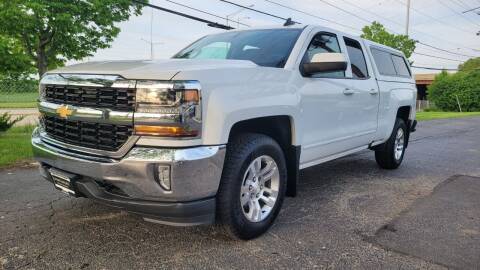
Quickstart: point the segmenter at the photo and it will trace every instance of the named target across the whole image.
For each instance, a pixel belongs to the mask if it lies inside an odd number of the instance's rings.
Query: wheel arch
[[[295,126],[293,117],[286,115],[276,115],[272,116],[266,116],[242,120],[237,122],[230,128],[228,138],[229,142],[235,137],[243,133],[256,133],[265,135],[271,137],[279,144],[283,151],[287,166],[287,186],[286,195],[290,197],[296,196],[296,190],[299,174],[299,164],[301,147],[296,145],[295,144]]]
[[[403,106],[399,107],[397,111],[396,118],[400,118],[400,119],[404,120],[405,123],[408,124],[412,107],[409,105],[405,106]]]

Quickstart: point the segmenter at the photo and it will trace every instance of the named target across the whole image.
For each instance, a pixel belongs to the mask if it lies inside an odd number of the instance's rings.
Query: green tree
[[[383,25],[375,21],[370,26],[366,26],[362,29],[362,33],[361,37],[370,40],[399,50],[403,52],[407,58],[410,58],[416,47],[416,41],[410,38],[406,35],[399,35],[393,34],[388,32]]]
[[[0,0],[0,34],[8,38],[17,40],[31,60],[40,77],[49,69],[62,65],[68,60],[78,60],[91,55],[99,49],[108,47],[120,31],[116,23],[128,20],[131,15],[140,15],[143,5],[134,3],[130,0]]]
[[[32,61],[25,52],[22,47],[20,43],[15,39],[14,39],[0,35],[0,79],[7,77],[8,78],[17,78],[33,73]]]
[[[478,58],[473,58],[460,65],[459,66],[459,72],[467,72],[476,70],[480,70],[480,57],[476,57]]]
[[[437,75],[432,85],[428,86],[428,94],[429,100],[433,101],[437,107],[444,111],[460,111],[458,104],[459,102],[463,112],[467,112],[480,111],[480,70],[475,70],[470,72],[459,72],[452,74],[447,73],[445,71]]]

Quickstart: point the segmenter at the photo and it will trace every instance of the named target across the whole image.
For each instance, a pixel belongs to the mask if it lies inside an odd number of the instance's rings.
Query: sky
[[[453,69],[471,56],[480,56],[480,38],[477,34],[480,30],[480,15],[475,12],[461,13],[471,8],[480,7],[480,0],[411,0],[410,27],[410,37],[446,51],[440,51],[424,45],[418,44],[414,55],[410,59],[418,66]],[[283,17],[290,17],[294,20],[307,24],[316,24],[332,28],[352,34],[360,35],[360,29],[373,21],[379,21],[391,32],[404,34],[406,30],[406,0],[259,0],[229,0],[242,5],[248,6]],[[154,59],[169,58],[192,42],[205,35],[226,31],[209,27],[205,24],[175,15],[145,7],[141,16],[134,16],[127,21],[118,24],[121,32],[110,48],[101,50],[83,61],[150,59],[150,43],[151,36],[154,43]],[[247,10],[216,0],[171,0],[184,5],[224,17],[231,14],[229,24],[234,27],[239,27],[234,21],[238,20],[253,27],[276,25],[281,25],[284,21]],[[150,0],[150,3],[217,22],[227,24],[226,20],[192,10],[165,0]],[[290,10],[279,5],[291,7],[328,20],[326,21],[298,12]],[[431,73],[435,71],[414,69],[414,73]],[[432,58],[424,54],[438,57],[446,59]],[[241,25],[240,28],[249,28]]]

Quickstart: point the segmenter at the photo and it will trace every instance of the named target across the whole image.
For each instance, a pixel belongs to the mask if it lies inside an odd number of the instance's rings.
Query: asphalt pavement
[[[477,251],[480,240],[478,197],[472,193],[457,204],[448,204],[445,200],[462,197],[459,192],[444,191],[444,184],[463,175],[472,176],[457,186],[478,188],[480,173],[480,118],[420,122],[407,150],[404,163],[398,170],[388,171],[377,168],[372,151],[367,151],[301,171],[299,195],[295,198],[287,198],[277,221],[266,235],[251,241],[237,241],[226,239],[215,226],[178,228],[149,223],[135,215],[94,203],[86,199],[75,199],[56,191],[51,184],[41,179],[34,168],[0,170],[0,269],[314,269],[413,269],[480,268],[468,245]],[[440,229],[438,222],[456,220],[464,233],[461,237]],[[467,212],[471,215],[471,219],[456,218]],[[390,235],[398,230],[406,236]],[[453,255],[449,257],[440,252]]]

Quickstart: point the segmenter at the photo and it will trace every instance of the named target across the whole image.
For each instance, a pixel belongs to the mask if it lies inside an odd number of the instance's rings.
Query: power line
[[[378,14],[372,11],[366,9],[347,0],[341,0],[344,2],[356,8],[372,15],[383,19],[399,26],[403,27],[403,24],[400,24],[400,23],[389,18]],[[459,53],[451,52],[447,50],[443,49],[437,47],[423,42],[416,39],[417,43],[418,43],[432,48],[441,51],[456,55],[467,57],[477,57],[475,56],[467,55]],[[437,37],[428,33],[423,32],[418,30],[412,30],[412,32],[420,34],[431,37],[431,38],[445,42],[450,43],[453,45],[462,47],[461,46],[463,45],[457,44],[448,40]],[[395,32],[391,29],[388,29],[393,32]],[[471,48],[467,48],[465,49],[469,49]]]
[[[357,18],[369,24],[372,24],[373,22],[358,15],[345,9],[338,6],[330,3],[324,0],[318,0],[332,7],[341,11]],[[387,28],[390,31],[396,34],[400,34],[398,32]]]
[[[223,2],[239,7],[252,11],[262,14],[279,19],[286,21],[289,19],[287,18],[281,17],[277,15],[276,15],[266,12],[251,8],[252,7],[245,6],[232,2],[225,0],[221,0],[219,1]],[[291,21],[291,22],[296,24],[300,24],[300,23],[295,21]]]
[[[350,1],[345,0],[341,0],[344,2],[349,5],[350,5],[367,13],[369,13],[375,16],[379,17],[383,19],[399,26],[403,27],[403,24],[400,24],[400,23],[389,18],[378,14],[368,10]],[[267,1],[269,0],[265,0]]]
[[[290,7],[270,0],[265,0],[265,1],[287,9],[289,9],[308,16],[334,24],[350,29],[361,32],[361,30],[357,28],[344,24],[331,20],[324,18],[318,16],[307,12]]]
[[[354,13],[347,10],[339,7],[324,0],[318,0],[330,6],[340,10],[352,16],[356,17],[356,18],[368,23],[369,24],[373,23],[369,20],[363,18],[359,16]]]
[[[319,19],[328,21],[336,24],[340,24],[326,19],[312,14],[286,5],[281,4],[272,0],[264,0],[267,2],[280,6],[284,8],[311,16]],[[434,49],[452,54],[467,57],[473,57],[475,56],[466,55],[458,53],[447,51],[449,50],[442,49],[432,45],[420,41],[416,41],[419,43],[425,46],[427,46]],[[334,7],[350,15],[351,15],[351,12],[330,3],[329,5]],[[347,28],[353,29],[357,31],[362,31],[357,28],[342,24],[340,25]],[[358,7],[358,8],[376,16],[377,16],[377,14],[370,11],[365,10],[362,8],[355,5],[352,6]],[[368,23],[372,23],[368,20],[363,18],[358,15],[354,16],[360,17],[363,21],[367,21]],[[351,3],[349,1],[343,0],[341,0],[347,3]],[[396,32],[391,29],[387,29],[393,32]],[[394,23],[398,24],[400,24],[394,21],[393,21]],[[323,0],[319,0],[323,2],[325,1]]]
[[[479,7],[474,8],[461,12],[463,13],[467,13],[475,10],[480,9],[480,5]]]
[[[425,46],[432,48],[436,50],[441,51],[452,54],[466,57],[470,58],[474,58],[477,56],[473,56],[459,53],[451,52],[447,50],[422,42],[417,40],[417,44],[418,43]]]
[[[362,19],[360,20],[365,21],[369,23],[373,23],[368,20],[355,14],[352,12],[346,10],[333,4],[329,3],[324,0],[318,0],[325,3],[326,3],[331,6],[348,14],[356,17]],[[387,28],[387,30],[391,31],[395,33],[397,32],[395,31]],[[405,6],[406,4],[398,0],[396,1],[403,3]],[[465,47],[466,48],[473,50],[475,50],[471,48]],[[417,10],[413,8],[411,8],[414,10]],[[265,0],[267,1],[269,0]]]
[[[265,0],[265,1],[285,8],[298,12],[317,18],[324,20],[326,20],[325,19],[309,13],[304,11],[293,8],[276,2],[272,0]],[[443,57],[431,55],[429,54],[419,53],[415,53],[415,54],[433,58],[441,59],[446,60],[459,62],[463,63],[465,61],[460,60]],[[431,48],[446,52],[448,52],[449,51],[421,42],[419,43],[426,46],[427,46]],[[337,8],[349,14],[351,13],[341,8]],[[335,7],[337,7],[335,5],[331,4],[329,4]],[[458,55],[465,56],[465,55],[458,54]],[[319,0],[323,2],[325,1],[321,0]],[[362,20],[366,20],[364,19],[362,18]],[[351,28],[353,27],[348,27]],[[455,54],[457,53],[452,53]]]
[[[132,2],[133,2],[156,9],[169,13],[184,17],[190,19],[201,22],[205,23],[209,26],[211,27],[218,28],[226,30],[231,30],[235,28],[225,25],[219,23],[204,19],[194,16],[180,12],[165,8],[155,5],[143,2],[144,1],[136,0],[132,0]]]
[[[413,52],[413,54],[429,57],[434,58],[446,60],[451,61],[460,62],[462,63],[466,61],[458,60],[449,58],[439,57],[441,56],[436,56],[428,54],[421,53],[415,52]]]
[[[419,45],[417,46],[416,47],[415,51],[416,53],[418,49],[422,49],[420,50],[425,51],[428,53],[434,53],[436,55],[438,54],[439,56],[446,56],[444,55],[443,55],[444,53],[445,52],[441,52],[437,50],[433,49],[429,47],[419,46],[420,45],[417,41],[416,45]],[[447,56],[445,57],[449,57],[453,55],[449,55]],[[462,55],[461,57],[463,57]]]
[[[445,71],[456,71],[459,69],[455,68],[457,69],[449,68],[440,68],[430,67],[420,66],[412,65],[413,68],[423,69],[428,70]]]
[[[469,18],[465,17],[464,17],[462,13],[457,11],[451,7],[446,4],[443,0],[437,0],[439,3],[445,7],[453,12],[453,13],[467,21],[473,25],[477,26],[475,27],[480,27],[480,24],[479,24]]]
[[[449,27],[458,31],[462,31],[462,32],[470,34],[475,34],[462,28],[456,27],[449,24],[440,20],[440,19],[434,17],[417,9],[412,7],[411,9],[421,15],[437,22],[444,25]],[[397,0],[397,2],[401,3],[401,4],[406,6],[407,4],[404,2],[400,0]]]
[[[452,2],[456,4],[463,9],[468,8],[466,9],[470,8],[469,6],[462,1],[460,0],[451,0]]]
[[[202,10],[185,5],[171,0],[164,0],[164,1],[180,6],[184,7],[188,9],[192,10],[205,14],[218,18],[225,20],[227,20],[227,18]],[[247,27],[251,27],[252,26],[242,23],[238,22],[236,23]]]
[[[402,24],[387,17],[380,15],[379,14],[364,8],[348,0],[342,0],[343,2],[365,12],[383,19],[397,25],[403,28],[403,24]],[[476,57],[453,52],[443,49],[441,49],[432,45],[424,43],[418,40],[417,39],[417,43],[433,48],[437,50],[445,52],[456,55],[467,57]],[[421,34],[432,37],[432,38],[453,44],[458,45],[448,40],[445,40],[437,37],[428,33],[416,30],[412,30],[412,32]],[[391,29],[388,29],[393,32],[395,32]],[[269,2],[271,2],[268,0],[264,0]]]
[[[333,4],[329,3],[328,3],[331,7],[332,6],[350,15],[354,14],[353,13],[348,11]],[[360,18],[364,21],[371,23],[369,20],[363,18],[358,15],[355,14],[355,17]],[[387,28],[387,30],[391,31],[395,33],[395,31]],[[327,3],[325,0],[318,0],[326,3]],[[476,50],[471,48],[466,47],[464,47],[472,50]],[[396,0],[399,2],[402,2],[400,1]],[[429,47],[433,47],[435,46],[431,46]],[[470,56],[468,57],[472,57],[474,56]],[[405,3],[402,4],[406,5]],[[416,9],[411,8],[414,10]],[[269,0],[265,0],[267,1]],[[423,44],[425,44],[424,42]],[[446,51],[445,49],[444,51]]]
[[[354,14],[351,12],[339,7],[336,5],[329,3],[324,0],[318,0],[325,3],[326,3],[331,6],[344,12],[350,15],[352,15],[360,19],[369,23],[372,23],[368,20],[363,18],[358,15]],[[391,29],[387,29],[389,30],[395,33],[396,32]],[[264,0],[269,2],[271,1],[269,0]],[[435,46],[428,46],[433,48]],[[427,44],[425,43],[421,42],[423,43],[421,44]],[[445,51],[447,50],[442,50]]]

